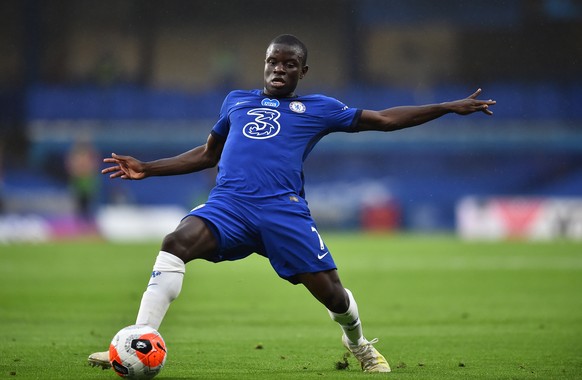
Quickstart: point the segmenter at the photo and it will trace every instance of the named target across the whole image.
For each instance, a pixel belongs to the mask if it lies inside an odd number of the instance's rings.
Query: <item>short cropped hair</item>
[[[302,64],[304,67],[307,63],[308,51],[306,45],[295,36],[290,34],[283,34],[274,38],[271,42],[269,46],[275,44],[282,44],[299,48],[301,52],[303,57]]]

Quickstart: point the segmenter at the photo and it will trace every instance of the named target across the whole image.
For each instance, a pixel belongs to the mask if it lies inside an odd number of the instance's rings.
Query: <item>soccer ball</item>
[[[109,360],[113,369],[119,376],[130,379],[151,379],[159,373],[165,364],[167,351],[165,343],[161,335],[153,328],[143,325],[131,325],[120,330],[114,337],[111,342],[109,349]]]

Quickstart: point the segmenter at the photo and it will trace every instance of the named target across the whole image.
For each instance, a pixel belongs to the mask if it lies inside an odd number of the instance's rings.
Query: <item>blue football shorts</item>
[[[187,216],[196,216],[204,220],[217,239],[219,247],[215,257],[209,260],[215,262],[239,260],[255,253],[268,258],[272,266],[280,277],[296,284],[295,275],[303,273],[314,273],[336,268],[333,258],[320,235],[312,218],[306,202],[303,198],[292,194],[260,200],[213,194],[207,202],[193,209]]]

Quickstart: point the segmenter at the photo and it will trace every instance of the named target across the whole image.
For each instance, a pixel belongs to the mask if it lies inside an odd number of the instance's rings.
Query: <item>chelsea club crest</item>
[[[289,108],[294,112],[299,113],[303,113],[306,111],[306,107],[302,102],[296,101],[294,101],[290,103]]]

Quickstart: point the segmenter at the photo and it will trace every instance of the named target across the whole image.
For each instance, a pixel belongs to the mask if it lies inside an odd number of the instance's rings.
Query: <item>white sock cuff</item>
[[[357,305],[352,293],[349,289],[345,288],[344,288],[348,296],[349,300],[349,306],[347,311],[346,314],[352,312],[353,310],[357,310]]]
[[[351,319],[358,316],[358,310],[357,305],[352,293],[349,289],[345,289],[348,296],[349,301],[349,305],[347,311],[341,314],[332,312],[333,311],[328,310],[329,314],[332,319],[341,323],[347,319]]]
[[[167,272],[172,272],[185,273],[185,264],[181,259],[174,255],[170,253],[164,251],[160,251],[156,259],[153,269],[154,271]]]

